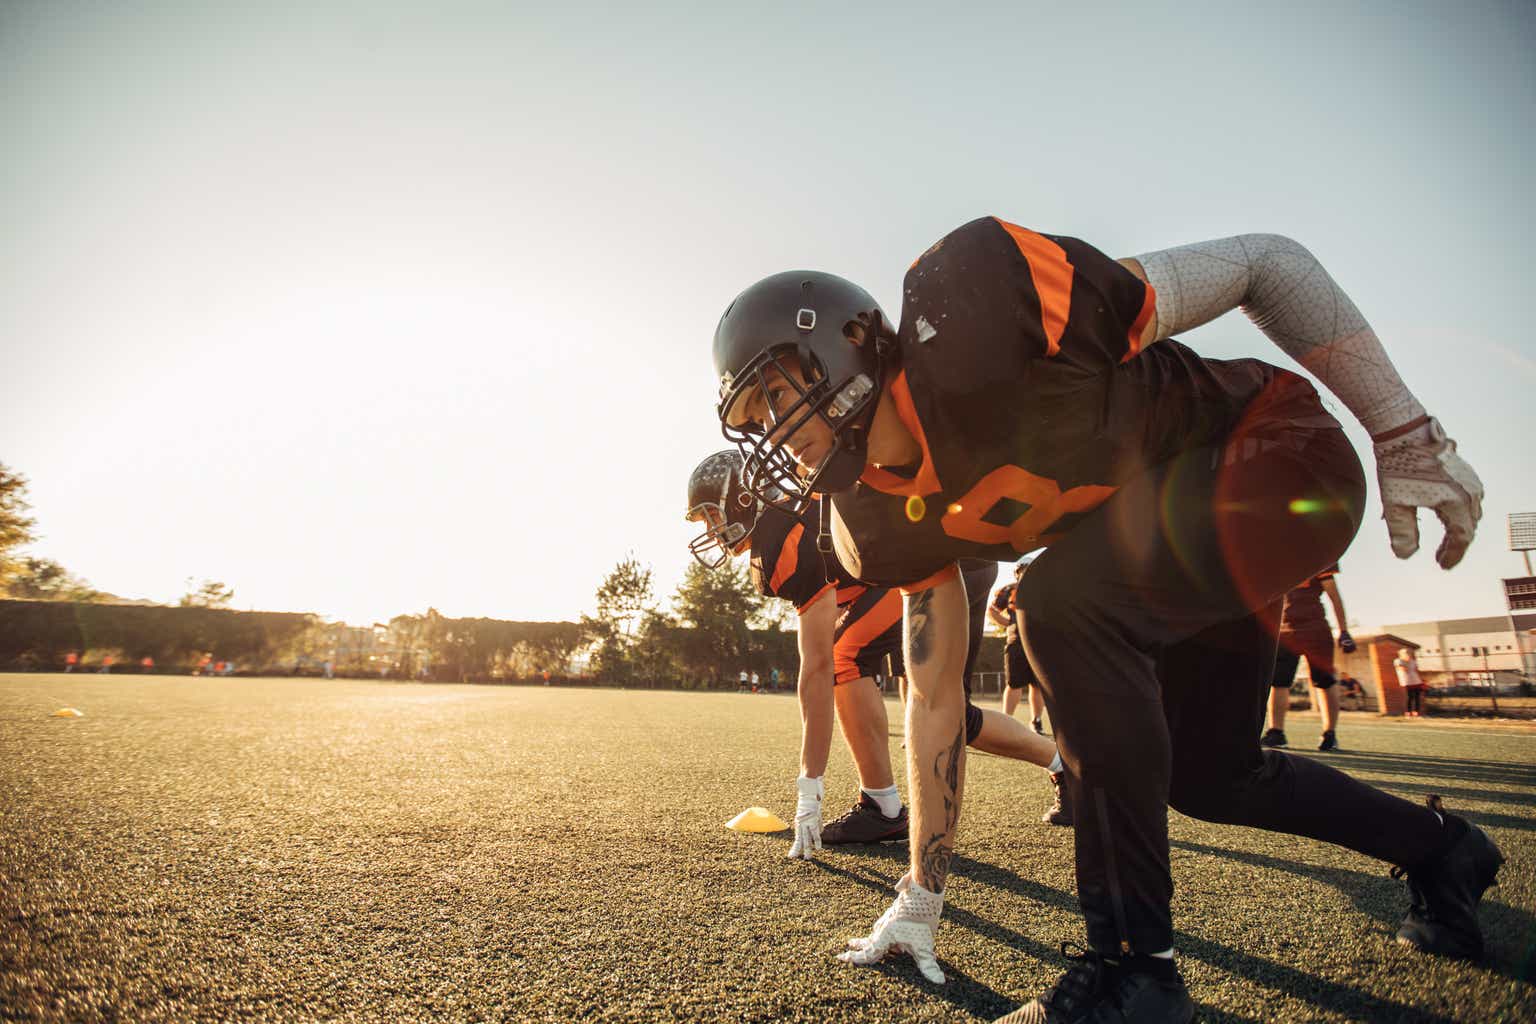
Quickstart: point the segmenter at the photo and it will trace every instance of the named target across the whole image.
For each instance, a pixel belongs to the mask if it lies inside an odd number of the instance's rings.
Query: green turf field
[[[826,851],[816,865],[786,862],[787,835],[737,835],[721,825],[753,803],[791,815],[799,723],[792,697],[279,680],[0,675],[0,1018],[8,1020],[460,1020],[987,1021],[1048,985],[1062,969],[1057,944],[1082,937],[1073,888],[1070,831],[1036,824],[1049,790],[1038,769],[974,754],[939,951],[949,984],[930,986],[904,958],[875,970],[842,966],[831,955],[885,909],[906,848]],[[1477,967],[1420,957],[1391,941],[1406,898],[1380,863],[1305,840],[1200,823],[1174,814],[1171,824],[1181,965],[1205,1020],[1536,1020],[1532,965],[1536,910],[1536,729],[1345,717],[1334,762],[1415,800],[1432,791],[1485,827],[1510,858],[1481,915],[1493,955]],[[839,740],[827,779],[831,817],[853,796],[851,766]],[[1316,720],[1296,715],[1287,730],[1299,750],[1316,743]],[[84,711],[82,719],[49,717],[64,704]]]

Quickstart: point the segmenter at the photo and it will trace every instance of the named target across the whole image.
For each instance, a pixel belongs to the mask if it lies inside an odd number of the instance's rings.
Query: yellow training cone
[[[766,808],[755,806],[747,809],[728,822],[725,827],[737,831],[753,833],[766,833],[787,830],[789,826]]]
[[[83,712],[71,707],[64,707],[54,712],[51,717],[83,717]]]

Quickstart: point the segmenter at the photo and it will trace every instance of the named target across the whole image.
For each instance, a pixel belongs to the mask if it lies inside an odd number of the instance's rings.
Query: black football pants
[[[1359,527],[1365,490],[1360,463],[1342,430],[1317,406],[1316,414],[1272,423],[1253,417],[1223,445],[1193,449],[1132,479],[1034,562],[1018,588],[1026,649],[1043,689],[1065,765],[1075,814],[1077,884],[1091,945],[1101,952],[1155,953],[1172,947],[1167,806],[1207,821],[1244,825],[1321,839],[1397,864],[1418,864],[1438,850],[1442,828],[1433,812],[1370,787],[1315,760],[1262,748],[1259,741],[1275,659],[1280,600],[1287,590],[1337,561]]]

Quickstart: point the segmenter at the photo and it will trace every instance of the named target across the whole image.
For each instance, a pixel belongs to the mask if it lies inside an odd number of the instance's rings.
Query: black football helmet
[[[689,477],[687,520],[704,522],[705,531],[689,543],[690,552],[704,567],[713,569],[725,564],[752,532],[761,508],[759,499],[743,487],[740,476],[742,457],[736,449],[715,452],[703,460]]]
[[[798,515],[808,507],[814,492],[836,493],[853,485],[865,468],[868,426],[878,402],[883,371],[895,352],[895,335],[875,300],[864,289],[836,275],[811,271],[789,271],[763,279],[742,292],[724,312],[714,335],[713,358],[720,385],[718,412],[726,438],[736,443],[743,457],[742,484],[761,499]],[[814,417],[820,417],[833,433],[833,447],[812,467],[800,467],[784,443]],[[765,372],[773,368],[799,395],[785,410],[776,411],[764,400],[768,424],[748,421],[743,407],[754,392],[766,394]],[[803,386],[789,371],[792,366],[805,378]]]

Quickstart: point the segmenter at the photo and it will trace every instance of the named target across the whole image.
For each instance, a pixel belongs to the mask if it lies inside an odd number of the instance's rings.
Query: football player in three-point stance
[[[1305,378],[1256,359],[1207,360],[1171,338],[1240,306],[1269,338],[1319,377],[1371,432],[1392,548],[1402,558],[1418,549],[1417,508],[1433,508],[1447,529],[1436,558],[1448,570],[1463,557],[1481,512],[1481,482],[1401,380],[1368,323],[1306,248],[1277,235],[1245,235],[1114,261],[1079,239],[1040,234],[989,216],[959,227],[922,255],[905,275],[901,321],[894,329],[866,291],[834,275],[794,270],[756,283],[731,302],[715,331],[714,354],[724,431],[743,449],[747,487],[793,509],[815,492],[832,495],[829,529],[840,561],[861,581],[900,588],[905,595],[911,862],[890,908],[842,957],[867,964],[896,949],[931,963],[964,789],[963,695],[958,676],[965,657],[965,598],[954,566],[962,557],[1007,558],[1045,546],[1020,584],[1025,647],[1044,688],[1077,811],[1076,875],[1090,946],[1049,990],[1011,1015],[1014,1020],[1188,1021],[1194,1009],[1173,958],[1167,806],[1205,820],[1247,825],[1333,842],[1402,867],[1412,896],[1399,941],[1446,956],[1477,956],[1483,947],[1475,909],[1503,859],[1485,833],[1462,818],[1388,795],[1322,763],[1261,748],[1258,733],[1274,663],[1278,602],[1287,590],[1337,560],[1359,527],[1366,493],[1360,460]]]
[[[706,526],[689,548],[702,565],[717,568],[735,554],[751,553],[751,578],[761,594],[790,601],[798,612],[800,668],[797,689],[803,724],[794,839],[788,856],[809,859],[824,844],[864,843],[907,839],[907,814],[894,783],[888,745],[888,721],[884,699],[873,678],[888,657],[898,674],[901,668],[901,597],[896,591],[861,584],[818,550],[816,527],[761,501],[741,486],[741,454],[730,449],[705,458],[689,477],[687,518]],[[965,723],[966,740],[984,751],[1060,771],[1055,744],[994,712],[985,713],[966,702]],[[851,810],[822,826],[823,775],[829,754],[834,710],[860,777],[861,793]],[[979,608],[967,643],[973,653],[980,646]],[[989,574],[979,585],[983,600],[997,567],[983,563]]]

